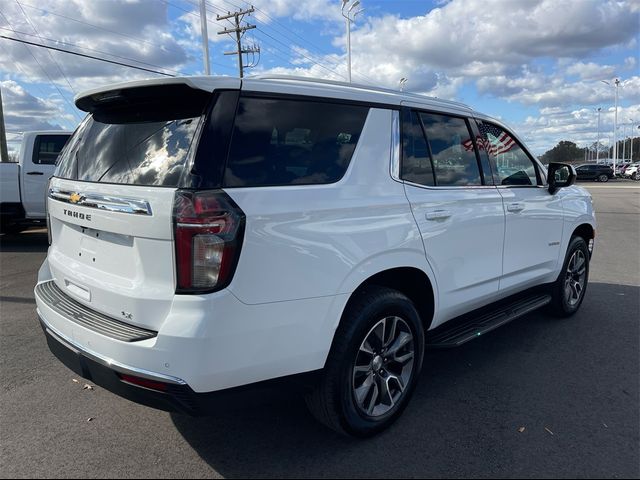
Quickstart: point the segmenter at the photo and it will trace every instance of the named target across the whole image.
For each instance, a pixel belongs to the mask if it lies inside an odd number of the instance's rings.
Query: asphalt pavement
[[[215,416],[197,419],[154,410],[131,403],[97,387],[83,390],[85,382],[59,363],[49,351],[35,315],[33,291],[38,268],[46,254],[47,242],[45,231],[33,231],[14,236],[0,236],[0,477],[209,477],[501,477],[612,477],[640,477],[640,183],[613,182],[605,185],[584,183],[594,195],[598,225],[596,246],[586,298],[578,315],[561,321],[538,311],[454,350],[427,353],[421,380],[412,402],[399,421],[388,431],[368,441],[343,438],[317,424],[306,410],[302,398],[278,391],[269,399],[248,399],[248,405],[223,405]]]

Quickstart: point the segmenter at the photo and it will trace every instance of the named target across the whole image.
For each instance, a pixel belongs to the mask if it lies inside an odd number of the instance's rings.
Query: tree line
[[[589,161],[594,161],[598,147],[596,142],[587,147],[579,147],[574,142],[563,140],[551,149],[545,152],[539,159],[545,164],[552,162],[579,163],[585,163],[585,158]],[[636,162],[640,161],[640,137],[636,137],[632,139],[633,143],[632,151],[633,155],[632,161]],[[613,157],[613,148],[600,144],[599,147],[599,159],[604,160],[604,159]],[[624,147],[625,159],[629,158],[631,142],[627,139]],[[622,160],[623,148],[623,142],[621,139],[618,143],[618,158]]]

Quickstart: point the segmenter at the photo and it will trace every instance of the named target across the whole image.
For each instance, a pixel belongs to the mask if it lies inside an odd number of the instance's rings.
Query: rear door
[[[506,222],[504,241],[503,276],[500,283],[500,291],[519,290],[546,281],[555,270],[560,254],[563,226],[563,211],[560,197],[549,193],[539,166],[519,142],[514,135],[501,126],[487,121],[479,121],[478,126],[484,140],[483,153],[488,156],[494,172],[495,180],[504,203]]]
[[[468,118],[460,116],[406,109],[403,113],[403,156],[400,176],[405,183],[406,193],[422,236],[427,258],[435,273],[438,289],[440,314],[438,322],[444,321],[488,302],[497,295],[502,268],[502,254],[505,220],[502,198],[493,184],[491,172],[484,172],[473,139]]]
[[[176,190],[195,178],[190,167],[192,156],[198,145],[198,138],[212,94],[183,85],[178,88],[138,88],[105,94],[106,105],[91,105],[92,113],[80,126],[61,155],[58,167],[50,185],[48,205],[52,243],[48,253],[48,262],[56,285],[71,297],[97,311],[143,328],[157,330],[168,314],[176,289],[173,231],[173,207]]]
[[[45,218],[45,191],[48,180],[53,175],[57,158],[71,134],[60,134],[39,134],[32,140],[32,150],[24,152],[24,161],[22,171],[22,182],[21,197],[27,218]]]

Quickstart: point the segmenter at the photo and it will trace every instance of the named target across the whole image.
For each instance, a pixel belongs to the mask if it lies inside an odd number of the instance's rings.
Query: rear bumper
[[[60,353],[58,342],[66,349],[61,359],[66,365],[69,360],[67,350],[72,351],[72,370],[83,372],[86,378],[98,376],[106,387],[124,396],[131,386],[122,387],[119,372],[138,376],[143,371],[143,378],[188,387],[170,388],[171,393],[190,396],[218,392],[279,378],[322,369],[329,349],[335,328],[335,319],[339,318],[348,296],[325,297],[255,305],[243,304],[228,290],[206,295],[175,295],[168,315],[162,318],[153,337],[140,340],[122,337],[118,325],[107,325],[101,315],[91,311],[91,303],[80,305],[46,294],[41,285],[53,280],[46,259],[38,275],[38,284],[34,291],[38,315],[49,337],[57,342],[54,353]],[[181,395],[179,405],[172,399],[166,409],[193,410],[189,401],[186,406]],[[160,398],[159,404],[167,404],[166,395],[152,394],[152,399]],[[103,371],[100,365],[116,372],[105,376],[93,372]],[[73,292],[63,291],[68,296]]]
[[[49,349],[65,366],[80,376],[120,396],[135,402],[162,410],[182,412],[191,415],[197,415],[202,413],[197,396],[182,380],[139,370],[132,367],[116,364],[94,353],[83,350],[60,334],[55,332],[40,317],[40,323],[45,335]],[[123,380],[122,374],[148,379],[166,385],[166,391],[159,391],[134,385]]]
[[[192,416],[201,416],[231,409],[255,407],[256,403],[262,403],[285,393],[302,393],[317,381],[320,371],[309,372],[210,393],[196,393],[181,380],[115,363],[96,354],[82,349],[69,340],[64,338],[54,331],[40,318],[40,323],[45,335],[49,349],[57,359],[76,374],[113,393],[128,400],[157,409],[172,412],[176,412]],[[123,379],[123,374],[150,380],[164,385],[166,390],[160,391],[132,384]]]

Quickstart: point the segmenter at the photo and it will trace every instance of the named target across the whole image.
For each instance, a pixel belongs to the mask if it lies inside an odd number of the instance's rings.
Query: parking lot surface
[[[419,386],[407,411],[390,430],[370,440],[343,439],[315,422],[307,412],[302,399],[279,391],[267,399],[248,399],[247,405],[223,405],[215,416],[197,419],[138,406],[97,387],[84,390],[85,382],[63,366],[50,354],[36,317],[33,291],[38,269],[46,254],[47,238],[45,230],[0,237],[0,475],[4,477],[454,477],[640,477],[640,326],[640,183],[614,181],[607,184],[583,183],[594,195],[598,227],[588,292],[579,314],[561,321],[538,311],[455,350],[428,352]]]

